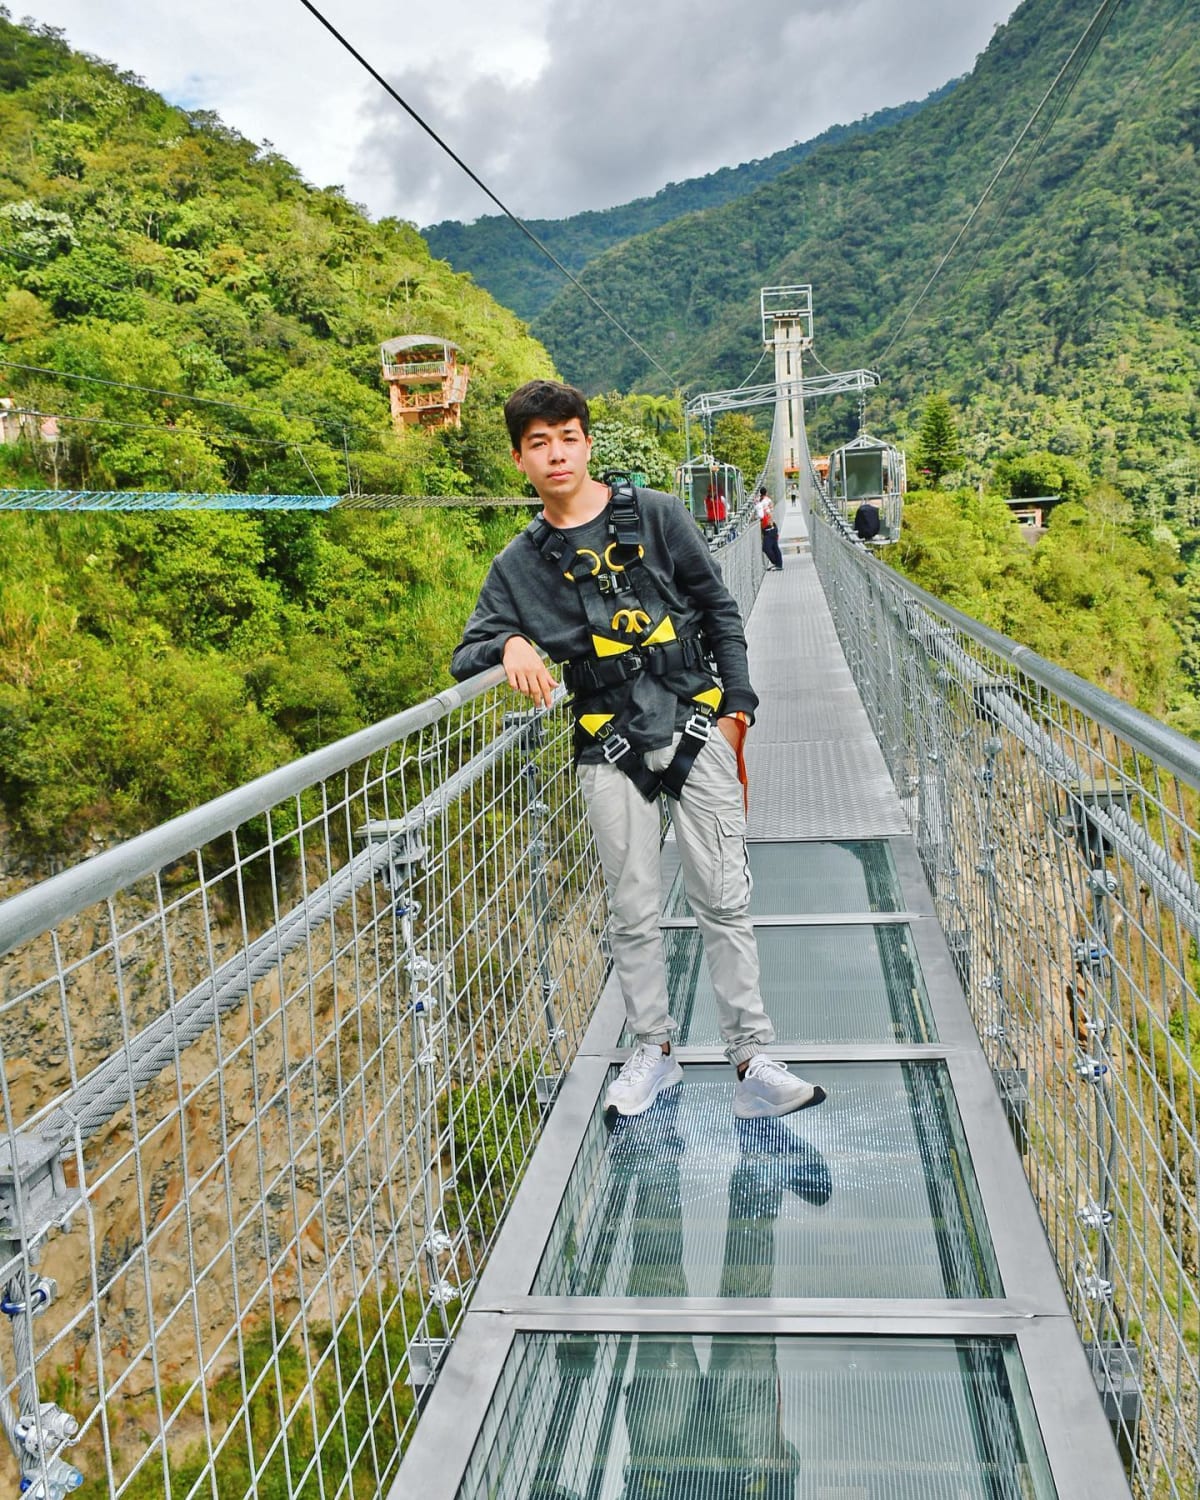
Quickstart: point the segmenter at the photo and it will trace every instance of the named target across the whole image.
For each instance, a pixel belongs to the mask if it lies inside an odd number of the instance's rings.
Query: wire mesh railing
[[[492,674],[101,857],[0,907],[6,955],[0,1036],[6,1150],[0,1160],[0,1285],[13,1336],[0,1411],[33,1493],[61,1496],[85,1473],[117,1496],[365,1495],[386,1492],[422,1391],[434,1375],[510,1193],[605,978],[603,898],[573,773],[565,714],[509,713]]]
[[[0,903],[0,1310],[11,1327],[11,1347],[0,1346],[0,1415],[22,1487],[36,1500],[60,1500],[87,1477],[115,1497],[367,1497],[388,1493],[408,1437],[608,973],[603,886],[572,764],[570,714],[521,708],[496,669]],[[762,575],[749,529],[718,556],[745,612]]]
[[[1200,1336],[1197,1185],[1200,1130],[1200,890],[1195,875],[1200,847],[1200,747],[931,597],[876,561],[818,499],[811,526],[817,566],[846,656],[913,828],[941,922],[1029,1177],[1076,1321],[1138,1496],[1196,1496]]]

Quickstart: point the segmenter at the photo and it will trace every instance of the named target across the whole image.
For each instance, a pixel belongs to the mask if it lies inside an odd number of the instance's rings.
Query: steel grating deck
[[[754,685],[763,703],[747,743],[747,764],[751,783],[750,838],[871,838],[906,833],[910,830],[839,644],[812,559],[804,553],[785,557],[784,572],[765,575],[747,629]],[[791,515],[784,522],[785,539],[792,532]]]
[[[777,1054],[829,1089],[822,1107],[782,1120],[735,1122],[730,1112],[734,1077],[722,1058],[708,976],[670,839],[664,851],[663,925],[684,1080],[637,1119],[605,1121],[599,1100],[623,1053],[624,1004],[610,980],[401,1466],[388,1500],[918,1500],[1128,1500],[1129,1493],[990,1071],[979,1047],[904,816],[843,658],[797,517],[783,522],[785,572],[765,577],[748,628],[753,679],[763,702],[750,738],[752,906]]]

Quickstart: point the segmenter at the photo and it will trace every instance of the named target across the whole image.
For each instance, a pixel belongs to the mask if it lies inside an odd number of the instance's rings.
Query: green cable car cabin
[[[732,465],[719,462],[710,456],[706,455],[678,466],[676,472],[676,492],[709,538],[720,535],[738,516],[745,503],[745,488],[741,470]]]
[[[861,432],[854,440],[831,452],[829,456],[828,485],[830,497],[860,539],[874,546],[898,542],[902,521],[903,497],[906,486],[906,465],[903,450]]]

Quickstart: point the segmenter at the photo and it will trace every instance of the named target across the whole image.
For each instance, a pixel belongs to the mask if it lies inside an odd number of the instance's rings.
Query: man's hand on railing
[[[514,635],[506,643],[503,654],[503,664],[510,687],[529,698],[539,707],[549,707],[558,684],[548,671],[539,652],[525,637]]]

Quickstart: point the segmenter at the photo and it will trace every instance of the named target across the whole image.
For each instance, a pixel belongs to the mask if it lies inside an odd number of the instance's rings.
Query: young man
[[[450,669],[460,681],[502,661],[510,686],[540,706],[549,706],[557,685],[541,654],[561,663],[573,700],[578,771],[608,887],[613,958],[637,1048],[606,1093],[605,1106],[628,1116],[643,1113],[661,1091],[683,1079],[671,1051],[672,1032],[659,922],[659,793],[667,792],[688,895],[705,947],[727,1058],[738,1069],[733,1111],[738,1118],[783,1115],[823,1100],[825,1091],[791,1073],[761,1050],[775,1039],[760,996],[757,947],[748,915],[750,887],[745,841],[742,745],[758,701],[750,683],[742,621],[693,520],[676,498],[652,491],[608,487],[588,474],[591,445],[587,402],[574,387],[534,380],[516,391],[504,406],[514,459],[542,500],[542,514],[495,558]]]

